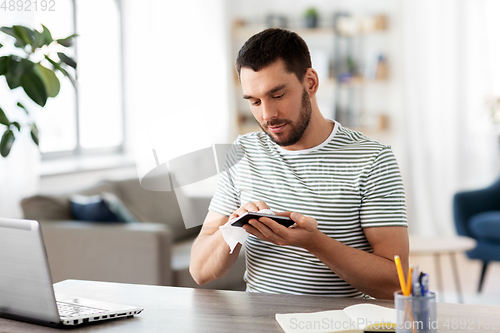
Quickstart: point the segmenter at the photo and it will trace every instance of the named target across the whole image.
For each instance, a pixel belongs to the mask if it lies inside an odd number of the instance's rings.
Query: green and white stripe
[[[349,246],[368,252],[373,251],[364,234],[363,228],[386,226],[407,226],[404,190],[397,162],[389,146],[382,145],[360,133],[343,127],[337,121],[330,137],[317,147],[299,151],[288,151],[273,143],[265,133],[251,133],[237,138],[233,149],[228,155],[228,165],[234,165],[222,172],[218,186],[209,209],[227,216],[247,202],[265,201],[273,211],[294,211],[315,218],[318,222],[318,229],[327,235]],[[278,246],[249,235],[246,246],[247,269],[245,276],[247,291],[258,292],[302,294],[344,297],[361,297],[365,295],[341,279],[316,257],[302,248],[291,246]]]

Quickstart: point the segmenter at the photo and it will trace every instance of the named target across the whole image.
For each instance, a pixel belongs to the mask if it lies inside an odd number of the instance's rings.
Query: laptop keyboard
[[[58,310],[61,317],[87,316],[96,314],[100,313],[104,313],[108,311],[106,311],[102,309],[94,308],[72,304],[61,302],[57,302]]]

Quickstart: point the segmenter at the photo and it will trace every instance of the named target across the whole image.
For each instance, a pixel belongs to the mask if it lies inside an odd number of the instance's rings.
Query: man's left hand
[[[243,226],[246,231],[251,234],[262,240],[268,241],[277,245],[292,245],[301,247],[305,247],[313,241],[315,236],[320,232],[317,228],[318,222],[313,218],[294,212],[282,212],[275,214],[277,215],[290,217],[296,224],[288,228],[267,217],[261,217],[259,220],[253,219],[248,222],[250,223]]]

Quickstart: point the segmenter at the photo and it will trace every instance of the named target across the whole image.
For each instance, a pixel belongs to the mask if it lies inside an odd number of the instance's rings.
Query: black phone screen
[[[257,219],[257,220],[261,217],[267,217],[286,227],[289,227],[296,223],[288,217],[276,215],[272,215],[260,213],[250,212],[248,212],[244,214],[235,219],[231,224],[233,226],[237,226],[242,227],[243,225],[248,223],[250,219]]]

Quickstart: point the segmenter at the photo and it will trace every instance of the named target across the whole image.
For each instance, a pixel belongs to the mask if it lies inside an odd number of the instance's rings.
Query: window
[[[79,0],[77,4],[77,32],[80,36],[78,38],[77,51],[79,66],[78,70],[79,94],[79,142],[82,149],[90,149],[110,147],[119,147],[123,141],[123,118],[121,74],[121,48],[120,12],[115,0]]]
[[[42,12],[37,19],[49,28],[55,38],[64,37],[75,31],[78,35],[73,48],[74,54],[68,53],[76,58],[78,64],[77,71],[78,89],[76,93],[68,79],[61,77],[61,92],[56,98],[51,100],[39,114],[38,122],[40,130],[40,147],[43,159],[94,153],[122,152],[124,143],[124,114],[123,103],[121,31],[121,14],[119,4],[116,0],[68,0],[57,2],[58,9],[53,13]]]

